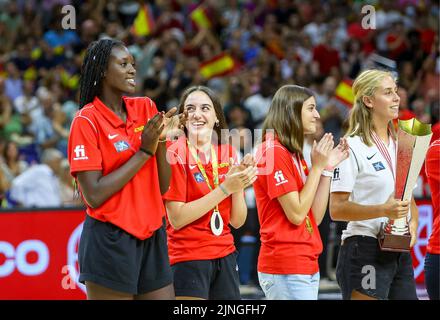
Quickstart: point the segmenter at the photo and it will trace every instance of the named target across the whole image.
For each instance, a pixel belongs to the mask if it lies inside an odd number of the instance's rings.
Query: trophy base
[[[383,251],[398,252],[410,252],[411,235],[397,235],[384,232],[382,227],[378,238],[379,242],[380,249]]]

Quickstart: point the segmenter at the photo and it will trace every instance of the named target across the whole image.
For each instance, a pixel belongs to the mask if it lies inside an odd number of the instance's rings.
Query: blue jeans
[[[439,294],[440,272],[440,255],[427,253],[425,259],[424,270],[425,268],[425,281],[427,290],[430,300],[440,300]]]
[[[292,274],[285,275],[277,274],[269,274],[258,272],[259,281],[261,288],[262,288],[267,299],[272,300],[317,300],[318,298],[319,284],[320,276],[319,272],[312,275]]]

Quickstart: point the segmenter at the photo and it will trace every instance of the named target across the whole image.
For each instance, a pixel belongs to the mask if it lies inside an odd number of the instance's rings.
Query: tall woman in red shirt
[[[176,109],[165,114],[159,113],[153,101],[146,97],[131,98],[124,95],[135,93],[135,65],[133,57],[121,42],[107,39],[94,42],[88,47],[83,63],[80,84],[80,108],[72,122],[69,139],[68,154],[72,174],[75,178],[82,197],[88,208],[79,245],[80,282],[85,283],[88,299],[174,299],[172,276],[167,253],[166,236],[164,222],[165,211],[160,194],[168,189],[170,168],[166,160],[166,145],[160,141],[167,134],[163,127],[171,122],[170,118]]]
[[[261,247],[258,262],[258,274],[261,287],[268,299],[316,300],[318,296],[319,282],[319,274],[318,257],[322,250],[322,244],[318,228],[326,211],[329,196],[330,180],[333,168],[349,155],[345,139],[334,150],[332,134],[326,134],[318,143],[314,142],[311,153],[312,165],[310,172],[302,154],[304,135],[316,132],[316,121],[319,117],[313,93],[305,87],[286,85],[277,90],[263,126],[263,142],[257,149],[256,160],[259,171],[257,180],[254,184],[258,214],[260,222]]]
[[[169,191],[164,196],[170,224],[167,229],[170,262],[174,273],[174,285],[177,299],[240,299],[238,273],[234,242],[229,225],[235,228],[242,226],[245,221],[247,213],[243,190],[256,180],[256,170],[251,156],[247,154],[239,165],[234,165],[230,159],[236,157],[234,149],[222,139],[221,130],[226,128],[223,112],[219,100],[211,90],[202,86],[194,86],[184,92],[180,101],[179,111],[188,111],[188,119],[185,129],[185,135],[167,149],[172,165],[172,173]]]

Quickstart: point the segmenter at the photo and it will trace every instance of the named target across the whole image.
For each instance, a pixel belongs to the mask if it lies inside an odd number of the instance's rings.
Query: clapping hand
[[[339,144],[334,148],[330,151],[328,161],[328,168],[333,169],[337,166],[344,160],[348,158],[349,154],[349,147],[347,142],[345,138],[341,138]]]
[[[183,129],[185,123],[186,123],[188,116],[188,112],[186,111],[177,115],[175,115],[176,111],[177,111],[177,107],[172,107],[165,115],[164,113],[163,122],[164,128],[160,136],[160,139],[163,140],[171,136],[171,137],[178,136],[180,132],[178,131]]]
[[[229,164],[229,168],[228,175],[245,170],[248,167],[253,166],[251,167],[255,166],[255,161],[252,155],[250,154],[246,154],[238,165],[234,165],[234,159],[232,158],[230,158]]]

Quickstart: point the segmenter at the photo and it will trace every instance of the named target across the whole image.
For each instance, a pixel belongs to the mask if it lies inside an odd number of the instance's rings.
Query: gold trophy
[[[414,118],[404,121],[398,120],[396,171],[395,188],[395,200],[411,200],[412,193],[425,158],[430,142],[432,134],[431,129],[431,125],[422,123]],[[385,251],[402,252],[409,252],[411,239],[407,217],[394,220],[389,220],[386,224],[382,224],[381,230],[378,237],[381,250]]]

